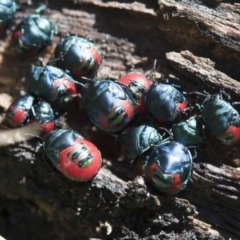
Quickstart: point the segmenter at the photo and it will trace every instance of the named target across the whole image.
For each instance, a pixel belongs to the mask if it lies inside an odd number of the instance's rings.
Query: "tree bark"
[[[145,239],[240,239],[240,207],[239,203],[240,191],[240,160],[239,144],[232,146],[224,146],[212,139],[208,139],[203,147],[198,150],[198,155],[195,160],[191,178],[186,190],[173,197],[156,191],[142,178],[142,158],[138,159],[131,164],[123,160],[114,137],[98,130],[92,125],[84,112],[79,110],[77,106],[71,106],[66,117],[66,125],[80,132],[100,148],[103,158],[103,166],[93,181],[84,183],[74,182],[67,179],[54,169],[45,157],[39,140],[33,140],[1,148],[0,179],[0,235],[8,239]],[[93,39],[104,53],[104,59],[98,73],[99,78],[109,77],[115,79],[132,68],[145,72],[151,70],[154,60],[157,59],[156,75],[178,84],[186,91],[201,91],[206,90],[212,93],[218,93],[222,88],[236,100],[240,95],[239,73],[240,5],[229,1],[205,1],[201,4],[197,1],[151,0],[126,1],[84,0],[73,1],[65,0],[50,0],[48,8],[45,14],[58,23],[60,31],[44,55],[44,63],[54,57],[54,49],[61,36],[70,33]],[[2,119],[9,102],[24,92],[21,82],[15,83],[24,76],[30,62],[22,59],[13,51],[9,35],[0,44],[0,82],[1,86],[0,103],[3,110],[1,115]],[[24,5],[17,14],[19,22],[24,15],[32,14],[39,1],[33,1],[33,5]]]

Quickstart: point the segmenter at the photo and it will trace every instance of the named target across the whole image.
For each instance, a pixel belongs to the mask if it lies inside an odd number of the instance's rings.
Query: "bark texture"
[[[66,124],[80,132],[100,148],[103,158],[103,167],[92,182],[80,183],[69,180],[53,169],[45,158],[39,140],[32,140],[0,149],[0,234],[7,239],[71,239],[199,239],[240,239],[240,206],[239,202],[240,192],[240,143],[233,146],[223,146],[213,139],[208,139],[204,146],[199,149],[190,181],[186,190],[175,196],[171,196],[159,193],[146,183],[142,176],[142,158],[131,164],[123,160],[115,143],[115,138],[96,129],[83,111],[78,110],[77,106],[71,106],[66,117]],[[240,96],[239,72],[240,54],[240,5],[231,1],[211,1],[137,0],[116,1],[100,0],[50,0],[46,15],[59,24],[59,32],[43,57],[45,63],[53,57],[54,48],[61,37],[70,32],[88,38],[92,38],[104,53],[104,58],[97,77],[109,77],[115,79],[133,68],[140,71],[147,72],[152,68],[154,60],[157,60],[156,75],[168,79],[173,83],[180,85],[184,91],[201,91],[206,90],[212,93],[219,93],[219,89],[223,89],[237,100]],[[12,100],[25,92],[19,79],[24,76],[30,62],[17,55],[12,47],[10,34],[0,42],[0,94],[1,120],[4,116],[4,112]],[[17,14],[17,23],[25,15],[31,14],[40,1],[32,1],[31,5],[23,4]],[[18,3],[28,2],[23,0]]]

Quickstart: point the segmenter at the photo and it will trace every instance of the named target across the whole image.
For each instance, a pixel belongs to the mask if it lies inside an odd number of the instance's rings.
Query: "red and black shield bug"
[[[32,65],[26,77],[25,87],[27,92],[37,97],[42,98],[46,101],[54,105],[62,107],[71,101],[76,93],[76,87],[74,81],[71,76],[70,76],[64,71],[56,67],[52,66],[38,66]]]
[[[6,115],[3,123],[7,126],[16,128],[17,127],[23,126],[31,122],[32,123],[34,124],[34,128],[38,129],[37,133],[41,132],[38,130],[41,130],[42,134],[46,134],[53,130],[55,125],[54,118],[54,113],[49,103],[46,102],[41,100],[36,99],[35,100],[33,96],[29,95],[24,95],[13,102],[9,107],[6,112]]]
[[[23,125],[27,122],[29,116],[29,112],[31,109],[33,105],[34,99],[34,97],[30,95],[25,95],[15,100],[9,107],[6,112],[6,115],[3,123],[10,127],[19,127]]]
[[[108,80],[96,80],[91,81],[88,86],[85,90],[83,96],[84,109],[85,109],[92,122],[98,127],[103,130],[110,132],[114,132],[118,131],[122,129],[132,120],[135,115],[135,110],[132,102],[129,97],[120,85],[112,81]]]
[[[101,166],[102,161],[100,152],[94,144],[87,140],[83,138],[80,134],[75,131],[71,129],[56,129],[46,136],[43,144],[45,155],[50,159],[54,166],[66,176],[72,180],[81,181],[88,181],[94,178],[94,177],[98,172]]]
[[[53,110],[50,105],[50,104],[44,101],[40,101],[32,107],[31,112],[30,121],[35,123],[35,127],[39,129],[41,129],[42,134],[44,135],[49,133],[54,129],[55,125],[54,118],[54,114]]]
[[[210,133],[213,136],[217,139],[222,143],[228,145],[233,144],[240,140],[240,118],[239,114],[235,108],[228,102],[222,99],[221,95],[209,95],[205,100],[202,105],[201,114],[202,119],[206,128]]]
[[[153,147],[148,157],[146,157],[144,167],[144,173],[146,180],[150,182],[158,191],[165,192],[169,194],[175,194],[186,188],[187,183],[190,177],[192,166],[192,156],[190,152],[186,147],[179,143],[175,142],[165,142]]]
[[[153,121],[158,124],[162,124],[162,122],[172,122],[178,118],[179,118],[181,113],[182,113],[186,110],[187,106],[187,101],[183,94],[179,92],[176,88],[170,85],[166,84],[160,84],[156,82],[154,82],[149,89],[146,95],[145,100],[146,110],[148,114]]]
[[[21,23],[17,26],[12,35],[13,43],[16,51],[24,55],[28,58],[32,58],[34,57],[46,49],[51,43],[55,34],[57,34],[57,24],[52,21],[46,17],[39,14],[34,14],[24,18]]]
[[[130,96],[133,101],[135,108],[137,112],[144,112],[145,108],[144,99],[145,95],[152,83],[145,75],[139,72],[130,72],[120,77],[120,78],[117,82],[121,84],[124,88],[125,85],[125,90],[127,90]]]
[[[158,145],[162,141],[162,137],[155,128],[150,125],[151,124],[143,123],[145,124],[140,124],[128,127],[120,134],[119,139],[118,139],[122,149],[122,153],[124,154],[125,158],[129,160],[134,159],[152,147]]]
[[[95,77],[97,71],[102,60],[102,55],[100,51],[95,44],[85,39],[78,36],[70,36],[68,35],[59,42],[55,50],[55,58],[60,59],[60,60],[56,62],[57,66],[61,68],[70,72],[73,77],[79,80],[83,77]]]
[[[10,0],[0,0],[0,37],[4,36],[7,30],[9,29],[12,22],[14,18],[16,11],[16,5],[14,1]]]

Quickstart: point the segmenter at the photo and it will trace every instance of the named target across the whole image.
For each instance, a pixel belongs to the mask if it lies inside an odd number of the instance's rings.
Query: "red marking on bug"
[[[118,80],[118,84],[119,83],[129,88],[129,94],[134,93],[132,94],[133,102],[136,112],[141,112],[141,113],[145,112],[146,108],[144,102],[144,97],[145,95],[152,83],[149,79],[147,79],[145,75],[141,73],[137,72],[131,72],[124,75]],[[138,95],[138,99],[135,98],[134,95]],[[134,86],[134,82],[136,82],[136,86]]]
[[[34,126],[38,129],[40,130],[42,136],[46,136],[48,134],[54,129],[55,125],[54,121],[46,123],[43,124],[40,124],[36,122],[33,122]]]
[[[174,194],[178,192],[182,187],[183,186],[183,182],[182,182],[180,174],[176,173],[171,174],[172,178],[173,176],[173,181],[171,186],[170,186],[166,192],[170,194]]]
[[[147,180],[153,184],[153,186],[162,192],[165,192],[170,194],[174,194],[176,193],[182,188],[183,184],[181,177],[178,173],[163,173],[162,171],[156,163],[154,163],[152,164],[147,166],[146,169],[145,175]],[[169,176],[168,179],[169,183],[164,183],[164,179],[163,181],[159,180],[158,182],[154,181],[153,178],[154,172],[158,172],[161,175]]]
[[[12,39],[17,40],[19,39],[21,35],[21,31],[19,29],[18,31],[14,31],[12,35]]]
[[[58,93],[56,92],[58,87],[60,86],[64,86],[64,87],[67,91],[69,94],[71,100],[74,98],[71,96],[76,94],[76,92],[77,92],[75,83],[69,79],[65,76],[62,76],[64,77],[54,80],[53,85],[53,87],[56,98],[58,97]]]
[[[184,112],[184,111],[187,107],[187,103],[188,102],[185,101],[177,103],[177,108],[181,111],[179,112]]]
[[[88,53],[92,56],[94,60],[96,60],[99,65],[101,64],[102,58],[101,54],[99,54],[99,53],[96,49],[92,48],[88,49],[87,48]]]
[[[98,172],[101,166],[102,161],[101,159],[101,155],[99,151],[94,144],[93,144],[89,141],[85,139],[79,138],[77,138],[75,142],[70,146],[59,152],[59,163],[56,164],[56,167],[65,175],[73,180],[82,181],[87,181],[93,179],[93,178]],[[86,147],[86,153],[92,154],[93,162],[86,167],[79,167],[78,162],[78,161],[75,162],[70,158],[74,150],[78,148],[83,146]]]
[[[88,76],[88,73],[91,73],[91,71],[96,71],[101,63],[102,59],[101,55],[96,49],[92,48],[86,48],[88,49],[83,49],[81,53],[81,62],[76,62],[76,64],[71,70],[72,74],[77,78],[81,78],[83,76]]]
[[[23,43],[20,45],[22,46],[18,46],[19,50],[17,50],[23,54],[25,58],[29,59],[35,57],[36,57],[37,54],[39,50],[40,49],[33,46],[30,46],[26,45]],[[14,31],[12,35],[12,39],[16,42],[16,45],[19,45],[19,41],[21,41],[21,32],[19,29],[18,31]]]
[[[13,127],[17,127],[21,125],[23,123],[27,116],[28,112],[24,111],[24,110],[17,107],[13,105],[9,107],[9,109],[11,112],[12,119],[8,118],[7,119],[9,125]]]
[[[187,107],[187,102],[185,101],[181,102],[176,103],[176,107],[174,113],[173,112],[171,121],[175,120],[179,115],[179,113],[183,113],[184,111]]]
[[[150,177],[154,174],[152,173],[157,170],[158,171],[160,169],[156,163],[153,163],[153,164],[146,166],[146,168],[145,175],[147,180],[151,182],[152,182],[152,178]]]
[[[118,131],[122,129],[134,118],[135,114],[135,110],[129,98],[125,99],[126,100],[116,99],[114,102],[111,110],[106,112],[102,112],[102,114],[98,116],[99,126],[105,130],[108,131]],[[118,108],[122,109],[122,113],[118,114],[116,109],[120,109]],[[113,116],[115,115],[116,117]]]
[[[147,79],[145,75],[141,73],[137,72],[132,72],[128,73],[122,76],[118,81],[120,83],[128,85],[133,81],[136,81],[141,83],[145,88],[146,89],[150,87],[152,83],[149,79]]]
[[[240,140],[240,126],[236,127],[238,126],[230,125],[226,132],[232,132],[234,136],[235,140]]]

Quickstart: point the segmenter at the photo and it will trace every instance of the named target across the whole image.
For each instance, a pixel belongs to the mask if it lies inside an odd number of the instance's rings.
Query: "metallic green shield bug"
[[[134,159],[153,146],[155,146],[159,144],[162,140],[162,136],[158,133],[156,129],[149,124],[140,124],[138,125],[129,127],[124,130],[119,137],[119,141],[121,145],[122,151],[126,159]]]
[[[239,114],[236,109],[234,109],[232,105],[226,101],[222,99],[221,95],[209,95],[203,103],[203,105],[201,113],[204,124],[208,131],[217,139],[222,143],[228,145],[233,144],[240,140],[240,118]]]
[[[16,12],[16,5],[14,1],[10,0],[0,0],[0,36],[4,36],[6,32],[6,31],[10,26],[14,18],[14,16]]]
[[[47,48],[51,43],[55,34],[57,34],[57,24],[52,21],[46,17],[38,14],[35,14],[24,18],[20,24],[16,28],[13,33],[12,37],[14,46],[17,52],[24,54],[28,58],[32,58],[39,54]]]
[[[175,141],[179,142],[186,146],[191,146],[203,143],[205,136],[202,130],[202,125],[199,119],[195,117],[192,117],[183,122],[175,124],[172,126],[172,130],[173,136]]]

